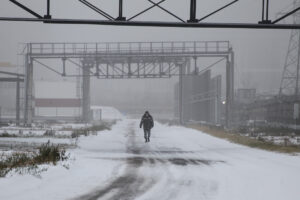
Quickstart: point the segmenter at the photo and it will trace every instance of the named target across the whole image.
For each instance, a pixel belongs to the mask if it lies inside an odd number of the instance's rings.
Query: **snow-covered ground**
[[[29,175],[12,175],[5,178],[0,178],[0,199],[26,199],[30,200],[39,199],[81,199],[85,200],[106,199],[115,200],[124,199],[129,200],[133,199],[144,200],[199,200],[203,199],[234,200],[298,200],[300,195],[298,183],[300,179],[300,156],[295,156],[264,151],[233,144],[227,141],[212,137],[199,131],[181,127],[163,125],[156,123],[152,132],[151,143],[144,143],[143,132],[138,126],[139,121],[135,120],[124,119],[113,126],[112,131],[103,131],[96,135],[80,138],[78,142],[79,148],[71,150],[72,158],[69,162],[69,170],[60,164],[49,167],[47,171],[42,173],[40,178]]]
[[[68,123],[64,124],[55,124],[45,125],[42,127],[21,127],[13,125],[5,127],[1,127],[0,130],[0,135],[5,134],[13,136],[22,137],[36,137],[47,136],[47,131],[53,131],[54,135],[57,137],[67,137],[71,136],[72,132],[72,130],[79,129],[87,128],[92,126],[92,124],[85,124],[79,123],[77,124]]]
[[[94,120],[98,118],[102,120],[119,120],[124,118],[124,116],[120,111],[113,107],[107,106],[91,106],[91,112],[92,110]]]
[[[68,148],[75,148],[76,144],[76,138],[63,138],[43,137],[39,138],[33,137],[28,137],[22,138],[16,137],[18,138],[10,137],[6,138],[2,137],[0,139],[0,154],[3,152],[8,151],[12,151],[16,152],[23,151],[31,151],[35,150],[43,144],[50,142],[51,144],[60,145],[61,147]]]

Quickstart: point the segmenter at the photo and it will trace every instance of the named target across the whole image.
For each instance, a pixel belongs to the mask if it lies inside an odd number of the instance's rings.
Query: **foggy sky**
[[[236,84],[236,88],[241,87],[258,87],[260,92],[277,92],[279,88],[282,71],[287,50],[290,30],[268,30],[224,29],[197,29],[138,27],[96,26],[88,25],[59,25],[36,23],[12,22],[0,22],[0,62],[7,61],[18,65],[22,65],[22,59],[16,55],[20,48],[19,43],[36,42],[106,42],[129,41],[182,41],[229,40],[231,43],[235,52],[236,60],[235,66]],[[206,22],[251,22],[255,23],[260,20],[261,10],[261,0],[240,0],[237,4],[207,19]],[[52,18],[83,18],[104,19],[93,11],[87,8],[76,0],[52,0],[51,11]],[[169,0],[161,5],[182,17],[184,19],[188,19],[189,4],[189,0]],[[198,18],[231,1],[229,0],[198,0]],[[16,16],[31,17],[29,14],[7,1],[1,1],[0,8],[0,16]],[[128,4],[125,1],[124,16],[128,17],[151,5],[147,1],[141,0],[127,0]],[[141,16],[137,20],[165,20],[174,21],[172,17],[155,7],[152,11]],[[292,0],[270,0],[270,18],[276,19],[276,14],[287,6],[291,4]],[[104,0],[100,1],[89,1],[109,12],[110,10],[117,11],[117,0]],[[22,0],[24,4],[32,6],[34,10],[44,15],[45,11],[45,1],[35,0]],[[115,16],[118,13],[110,13]]]

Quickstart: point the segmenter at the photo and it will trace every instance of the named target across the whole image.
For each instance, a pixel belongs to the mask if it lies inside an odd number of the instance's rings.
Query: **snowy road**
[[[94,200],[103,198],[108,199],[122,199],[127,200],[136,198],[142,196],[157,185],[161,186],[157,199],[175,199],[182,189],[192,185],[193,178],[185,177],[189,165],[196,166],[209,166],[224,161],[202,159],[192,158],[188,158],[187,154],[192,155],[196,153],[192,151],[185,151],[181,149],[172,147],[168,148],[163,146],[157,146],[143,143],[142,134],[134,128],[139,124],[132,122],[128,126],[128,131],[125,136],[126,138],[126,150],[127,154],[126,158],[122,157],[118,158],[102,158],[105,159],[120,160],[126,163],[125,170],[123,174],[104,187],[81,196],[75,199],[82,200]],[[214,185],[210,186],[204,190],[208,189],[212,191],[203,191],[206,197],[213,193]],[[167,192],[165,188],[171,185],[173,185]],[[190,192],[186,191],[186,198],[188,198]],[[172,170],[176,170],[176,174],[172,174]],[[182,176],[179,178],[173,178],[178,175]],[[153,193],[150,198],[154,198]],[[154,135],[154,140],[157,139]]]
[[[111,131],[100,132],[98,136],[82,137],[79,142],[79,149],[73,150],[73,154],[76,158],[68,170],[60,166],[52,167],[42,174],[42,178],[37,178],[30,176],[13,176],[0,180],[0,199],[51,199],[94,200],[98,199],[113,200],[129,200],[133,199],[144,200],[188,200],[193,199],[247,200],[286,199],[293,200],[299,199],[300,193],[298,184],[300,179],[300,156],[293,156],[268,152],[249,148],[218,139],[194,130],[181,127],[171,127],[163,125],[157,123],[152,132],[151,143],[145,143],[142,130],[138,128],[138,120],[123,120],[115,125]]]

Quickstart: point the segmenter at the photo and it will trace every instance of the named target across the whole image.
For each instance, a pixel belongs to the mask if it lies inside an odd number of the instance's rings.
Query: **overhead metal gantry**
[[[230,117],[230,109],[233,99],[233,89],[234,53],[228,41],[203,41],[186,42],[132,42],[110,43],[30,43],[26,44],[25,53],[25,68],[26,73],[25,80],[25,107],[24,118],[27,123],[31,123],[33,116],[33,96],[32,89],[34,64],[46,68],[54,73],[63,77],[82,77],[82,117],[83,121],[89,121],[90,103],[90,78],[95,77],[101,79],[134,79],[157,78],[169,78],[175,76],[179,76],[179,81],[181,86],[179,99],[182,105],[182,77],[186,75],[196,75],[202,72],[197,64],[197,59],[202,57],[213,58],[220,60],[226,60],[227,94],[226,92],[227,108],[227,117],[228,121]],[[47,60],[58,60],[62,62],[60,68],[58,69],[47,64]],[[80,67],[82,74],[73,74],[69,67]],[[182,106],[179,107],[180,113],[182,113]]]
[[[124,4],[128,7],[133,7],[135,2],[129,1],[118,0],[118,6],[117,10],[113,10],[116,8],[112,8],[108,11],[104,11],[101,7],[100,3],[96,5],[86,0],[78,0],[78,2],[96,12],[103,18],[97,20],[74,18],[69,19],[61,18],[56,18],[51,15],[51,10],[50,8],[51,4],[50,0],[45,0],[47,11],[44,16],[34,11],[29,5],[27,6],[16,0],[8,0],[12,3],[34,16],[34,18],[14,17],[6,17],[4,16],[0,17],[0,21],[11,21],[38,22],[60,24],[79,24],[102,25],[133,26],[146,26],[169,27],[196,28],[242,28],[265,29],[300,29],[300,24],[279,24],[282,20],[299,11],[300,7],[294,9],[283,15],[277,19],[271,20],[269,17],[270,4],[271,0],[262,0],[261,15],[256,17],[261,18],[261,21],[257,22],[240,23],[237,21],[227,23],[223,22],[212,23],[210,22],[205,22],[208,18],[237,3],[240,0],[229,1],[219,8],[217,8],[208,14],[200,17],[197,16],[197,4],[201,4],[201,0],[185,0],[186,7],[190,9],[189,15],[189,19],[186,19],[173,13],[169,8],[161,5],[168,0],[161,0],[157,2],[150,0],[144,0],[151,5],[131,16],[124,16]],[[156,19],[155,21],[145,20],[138,20],[137,18],[153,8],[158,8],[171,16],[177,21],[164,21],[161,19]],[[114,16],[109,13],[118,13],[118,16]],[[66,7],[66,9],[71,9],[70,7]],[[203,3],[202,8],[206,5]],[[236,19],[239,19],[238,15]]]

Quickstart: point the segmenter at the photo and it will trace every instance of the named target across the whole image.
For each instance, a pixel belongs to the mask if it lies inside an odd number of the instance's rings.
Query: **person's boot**
[[[146,137],[145,139],[145,143],[149,142],[148,141]]]
[[[150,138],[148,138],[148,142],[150,142]]]

